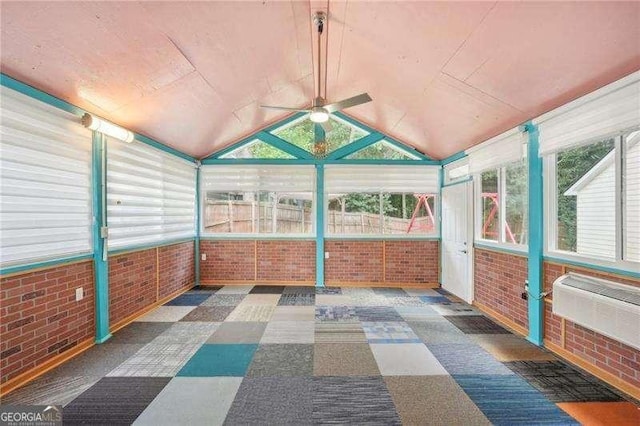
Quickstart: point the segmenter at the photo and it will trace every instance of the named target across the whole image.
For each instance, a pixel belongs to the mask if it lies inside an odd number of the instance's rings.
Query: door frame
[[[462,298],[466,303],[473,304],[475,297],[475,279],[474,274],[475,268],[474,247],[475,225],[475,209],[474,186],[475,184],[474,179],[469,179],[445,185],[441,189],[441,204],[445,195],[442,193],[448,188],[455,186],[462,185],[466,186],[467,210],[467,260],[467,286],[470,296],[468,300]],[[440,268],[441,272],[440,277],[440,286],[444,289],[443,285],[444,277],[444,264],[445,260],[443,254],[443,248],[444,242],[442,238],[442,230],[444,226],[444,217],[441,217],[441,228],[440,232],[441,242],[440,255],[441,263]]]

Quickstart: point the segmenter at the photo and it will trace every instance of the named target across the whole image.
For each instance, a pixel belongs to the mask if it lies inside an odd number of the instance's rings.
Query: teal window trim
[[[199,286],[201,281],[200,274],[200,252],[201,228],[201,203],[200,196],[201,168],[199,163],[196,168],[195,189],[195,227],[194,250],[194,269],[195,285]]]
[[[3,73],[0,73],[0,84],[5,87],[9,88],[49,105],[60,109],[80,117],[85,113],[92,113],[72,104],[17,80]],[[148,137],[134,132],[134,139],[141,142],[168,153],[191,162],[196,162],[195,158],[188,155]]]
[[[152,243],[135,245],[126,247],[121,247],[113,250],[109,250],[108,256],[116,256],[121,254],[152,249],[162,247],[191,242],[197,240],[195,235],[191,237],[162,241]]]
[[[335,150],[327,155],[326,160],[338,160],[372,145],[384,139],[384,135],[377,133],[371,133],[350,143]]]
[[[35,269],[40,269],[57,266],[63,264],[80,262],[80,261],[93,259],[93,253],[89,253],[85,254],[81,254],[34,262],[30,263],[4,267],[0,269],[0,275],[3,276],[18,273],[25,273]]]
[[[567,259],[562,257],[558,257],[549,255],[544,255],[543,260],[545,261],[571,266],[592,270],[598,272],[604,272],[631,278],[640,279],[640,272],[598,265],[596,264]]]
[[[298,235],[290,235],[282,234],[278,235],[260,234],[256,233],[248,234],[215,234],[211,233],[209,234],[203,234],[200,238],[200,240],[205,241],[272,241],[276,240],[279,241],[315,241],[316,237],[315,234],[311,234],[302,236]]]
[[[480,242],[474,242],[474,248],[491,251],[499,252],[507,254],[515,255],[523,257],[528,257],[528,247],[524,246],[520,249],[491,244],[484,244]]]
[[[256,135],[252,137],[245,138],[224,148],[200,161],[204,161],[206,159],[223,159],[222,157],[225,155],[243,147],[253,142],[258,139]],[[226,159],[229,160],[234,160],[232,159]]]
[[[299,159],[314,159],[313,155],[309,152],[279,137],[267,132],[263,131],[258,133],[258,138],[263,141]]]
[[[440,165],[439,161],[435,160],[368,160],[346,159],[340,159],[336,160],[325,160],[320,162],[324,164],[349,164],[376,165],[397,165],[418,166],[422,166],[429,165],[438,166]]]
[[[420,160],[432,161],[434,160],[425,155],[414,148],[404,144],[388,136],[385,136],[385,141],[394,146],[398,149],[403,151],[412,156],[416,156]]]
[[[465,158],[467,155],[464,150],[454,154],[440,161],[441,165],[444,166],[455,161]]]
[[[364,236],[361,234],[325,234],[325,240],[340,241],[340,240],[357,241],[440,241],[440,236],[433,234],[428,235],[394,234],[372,234],[369,236]]]
[[[459,180],[450,183],[444,184],[442,184],[442,188],[447,187],[454,186],[460,184],[466,183],[470,181],[473,181],[473,177],[471,176],[467,176],[469,177]],[[443,182],[444,179],[444,168],[442,168],[442,174],[441,178]]]
[[[325,287],[325,278],[324,274],[325,270],[325,251],[324,247],[325,235],[325,213],[324,202],[325,198],[324,187],[324,166],[321,164],[317,164],[316,167],[316,247],[316,287]]]
[[[265,132],[270,133],[277,130],[282,127],[295,121],[303,117],[309,113],[303,112],[297,112],[290,115],[278,121],[259,130],[256,134],[262,131]]]
[[[288,159],[204,159],[200,161],[202,165],[249,165],[253,164],[258,165],[264,164],[265,165],[313,165],[318,163],[318,160]]]

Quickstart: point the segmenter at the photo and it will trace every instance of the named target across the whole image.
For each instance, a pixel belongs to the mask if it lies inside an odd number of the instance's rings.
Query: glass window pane
[[[273,134],[297,146],[312,153],[315,140],[315,135],[314,124],[308,117],[304,117],[273,131]],[[367,135],[368,132],[333,116],[329,120],[333,130],[326,134],[326,139],[328,147],[328,152],[332,151]]]
[[[614,140],[608,140],[564,151],[556,155],[557,198],[557,249],[574,252],[588,256],[615,259],[616,236],[615,219],[615,175]]]
[[[527,244],[528,190],[528,169],[526,160],[523,160],[505,167],[505,186],[504,197],[506,218],[505,229],[505,242],[515,244]]]
[[[431,194],[394,193],[392,194],[383,194],[383,208],[384,213],[383,234],[430,234],[435,232],[435,194]]]
[[[205,232],[210,233],[251,233],[256,232],[257,226],[257,194],[254,192],[219,192],[207,191],[206,196],[204,210],[203,224]]]
[[[388,142],[383,140],[375,143],[367,147],[345,157],[346,159],[367,160],[383,159],[386,160],[416,160],[419,158],[397,147]]]
[[[327,229],[329,234],[345,234],[349,235],[368,234],[380,234],[381,230],[380,215],[380,207],[381,195],[377,193],[350,193],[346,194],[328,194],[328,206]]]
[[[258,140],[256,140],[221,156],[220,158],[231,159],[293,159],[295,157],[265,142]]]
[[[500,212],[498,194],[498,170],[491,170],[482,173],[481,178],[481,192],[482,220],[480,226],[480,236],[482,239],[499,241]]]
[[[624,157],[624,163],[623,184],[625,197],[624,202],[625,209],[623,213],[624,221],[623,236],[624,234],[623,259],[629,261],[640,262],[640,131],[635,131],[625,136],[624,143],[625,148]]]

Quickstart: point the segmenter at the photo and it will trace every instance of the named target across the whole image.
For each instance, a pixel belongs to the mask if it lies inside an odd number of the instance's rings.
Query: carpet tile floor
[[[106,343],[94,347],[1,399],[3,404],[62,404],[64,424],[213,425],[316,425],[332,424],[383,425],[429,425],[606,424],[640,424],[638,402],[503,328],[477,310],[440,289],[358,288],[230,285],[196,288],[149,312],[121,330]]]

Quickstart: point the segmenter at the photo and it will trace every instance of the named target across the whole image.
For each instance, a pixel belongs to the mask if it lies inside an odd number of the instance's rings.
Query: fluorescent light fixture
[[[82,118],[82,124],[91,130],[97,131],[112,137],[128,143],[132,142],[134,139],[134,134],[130,131],[121,127],[101,119],[88,113],[85,113]]]
[[[313,122],[316,123],[322,123],[327,122],[329,118],[329,114],[324,108],[320,107],[313,107],[310,113],[309,119]]]

